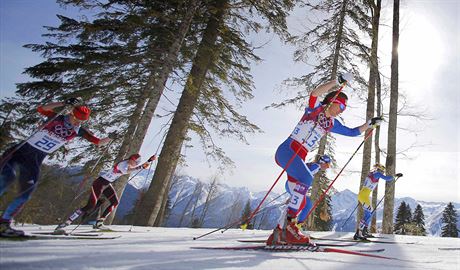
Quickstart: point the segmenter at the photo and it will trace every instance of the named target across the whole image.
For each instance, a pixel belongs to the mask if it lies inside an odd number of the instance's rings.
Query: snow
[[[112,229],[124,232],[111,232],[104,235],[121,235],[121,238],[110,240],[77,240],[57,239],[17,241],[0,240],[0,269],[144,269],[172,269],[176,270],[187,269],[290,269],[364,269],[368,270],[387,269],[460,269],[460,238],[421,237],[392,235],[386,236],[392,240],[403,242],[416,242],[412,244],[389,244],[361,243],[356,246],[343,248],[351,250],[385,248],[383,253],[368,253],[400,258],[408,261],[389,260],[334,253],[291,252],[241,251],[217,250],[200,250],[190,248],[201,246],[234,246],[245,245],[234,240],[252,238],[265,239],[271,231],[257,230],[229,230],[224,233],[217,232],[197,240],[192,239],[213,229],[133,227],[129,233],[130,226],[111,226]],[[24,228],[27,232],[52,230],[55,226],[26,225]],[[351,237],[350,233],[314,232],[314,236]],[[78,231],[89,231],[90,227],[80,226]],[[439,248],[450,248],[450,250],[439,250]]]

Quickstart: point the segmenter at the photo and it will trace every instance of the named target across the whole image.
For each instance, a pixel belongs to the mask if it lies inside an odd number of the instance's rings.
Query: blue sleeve
[[[387,176],[379,172],[375,172],[374,175],[376,178],[380,179],[384,179],[386,181],[391,181],[395,178],[392,176]]]
[[[336,119],[334,119],[334,124],[332,130],[331,128],[331,132],[343,135],[352,137],[359,136],[361,133],[359,129],[359,127],[354,128],[350,128],[343,125]]]

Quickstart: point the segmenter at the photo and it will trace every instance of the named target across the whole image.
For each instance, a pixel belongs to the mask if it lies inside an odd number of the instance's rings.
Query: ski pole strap
[[[365,142],[372,134],[373,130],[371,129],[366,135],[363,140],[349,159],[339,172],[331,183],[328,187],[322,194],[312,207],[306,216],[305,221],[301,224],[305,224],[305,223],[310,215],[319,204],[322,201],[329,190],[341,174],[346,167],[351,161],[356,154]]]

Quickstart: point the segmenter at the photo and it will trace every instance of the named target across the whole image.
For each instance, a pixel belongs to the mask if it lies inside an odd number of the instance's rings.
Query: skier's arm
[[[394,180],[394,177],[390,175],[387,176],[379,172],[375,172],[375,174],[374,174],[376,178],[382,179],[386,181],[390,181]]]
[[[37,109],[38,112],[43,115],[48,117],[52,117],[56,115],[56,114],[54,111],[55,108],[61,107],[65,105],[65,103],[63,102],[54,102],[45,105],[39,106]]]
[[[106,138],[100,139],[84,128],[80,128],[78,134],[80,136],[92,143],[98,145],[104,145],[111,141],[111,139],[110,138]]]
[[[329,92],[331,90],[336,86],[336,80],[331,80],[327,82],[326,83],[321,85],[316,88],[311,92],[311,96],[316,97],[317,97]]]
[[[351,128],[345,126],[336,119],[334,119],[334,124],[332,130],[331,128],[331,132],[347,136],[353,137],[358,136],[362,133],[361,128],[362,126]],[[366,125],[366,130],[367,128],[367,123]]]

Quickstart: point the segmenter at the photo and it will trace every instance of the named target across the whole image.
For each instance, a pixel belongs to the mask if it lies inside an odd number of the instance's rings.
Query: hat
[[[90,115],[91,111],[87,106],[75,106],[72,112],[75,117],[76,118],[82,121],[84,121],[88,120]]]

